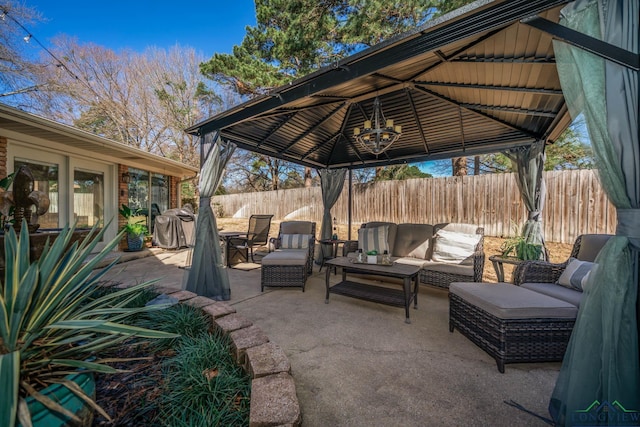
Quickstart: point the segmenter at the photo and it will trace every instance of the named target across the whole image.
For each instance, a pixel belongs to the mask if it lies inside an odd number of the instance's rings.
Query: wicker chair
[[[572,258],[578,259],[582,261],[586,261],[593,262],[600,251],[612,236],[607,234],[585,234],[577,237],[569,257],[565,262],[557,264],[544,261],[526,261],[521,263],[514,269],[513,276],[513,283],[518,286],[524,283],[555,283],[565,269]]]
[[[289,221],[280,223],[278,238],[270,240],[270,245],[275,246],[275,251],[263,258],[261,270],[261,290],[265,287],[301,287],[304,293],[307,276],[312,273],[315,245],[315,236],[316,226],[315,222],[305,221]],[[301,243],[302,248],[298,249],[287,244],[294,240]]]
[[[250,216],[249,221],[248,234],[230,239],[228,249],[231,255],[235,253],[240,253],[244,259],[248,262],[250,254],[251,261],[255,263],[254,256],[254,247],[264,246],[267,244],[271,221],[273,215],[255,214]]]
[[[570,314],[573,309],[576,314],[582,292],[567,289],[555,284],[572,258],[592,262],[611,236],[602,234],[580,235],[576,240],[569,259],[563,263],[557,264],[541,261],[526,261],[519,264],[514,271],[514,286],[510,284],[455,283],[450,290],[449,328],[452,333],[455,328],[495,359],[500,372],[504,372],[505,364],[512,363],[556,361],[562,360],[575,323],[575,314]],[[504,315],[509,311],[517,312],[518,308],[539,314],[526,317]]]

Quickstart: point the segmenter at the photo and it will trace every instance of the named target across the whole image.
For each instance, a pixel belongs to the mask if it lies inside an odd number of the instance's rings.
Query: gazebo
[[[584,113],[605,189],[618,210],[618,234],[599,256],[603,266],[616,265],[615,269],[599,268],[585,296],[550,407],[553,417],[563,424],[573,412],[594,402],[630,397],[624,407],[640,409],[640,385],[637,318],[638,252],[640,245],[640,151],[638,126],[639,8],[637,0],[479,0],[412,31],[388,40],[190,127],[187,132],[200,139],[202,152],[201,211],[188,289],[222,299],[228,298],[228,279],[220,254],[215,217],[207,206],[235,146],[318,169],[322,181],[324,209],[321,238],[328,238],[331,232],[330,211],[342,188],[347,170],[498,152],[508,153],[518,174],[518,185],[530,215],[525,228],[534,239],[542,239],[539,222],[544,196],[542,173],[545,145],[553,142],[579,113]]]

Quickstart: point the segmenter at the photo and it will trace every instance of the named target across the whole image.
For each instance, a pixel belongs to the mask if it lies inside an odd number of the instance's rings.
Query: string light
[[[27,35],[22,38],[27,44],[32,40],[38,45],[50,56],[56,61],[56,67],[65,69],[64,70],[75,79],[81,81],[77,75],[75,74],[44,45],[23,25],[15,18],[12,16],[6,8],[2,8],[1,11],[0,20],[4,21],[8,18],[21,28]]]

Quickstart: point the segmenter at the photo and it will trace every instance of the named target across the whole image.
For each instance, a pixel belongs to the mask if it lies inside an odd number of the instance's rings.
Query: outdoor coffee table
[[[326,261],[326,296],[325,303],[329,303],[329,294],[333,293],[383,304],[405,308],[405,323],[411,323],[409,315],[409,307],[413,299],[415,309],[417,306],[417,301],[420,267],[416,266],[400,264],[387,265],[360,263],[356,263],[346,257],[338,257]],[[403,279],[402,290],[347,280],[347,276],[350,272],[368,275],[382,276]],[[330,272],[332,267],[342,267],[342,281],[330,287]],[[411,280],[414,280],[414,289],[411,293]]]

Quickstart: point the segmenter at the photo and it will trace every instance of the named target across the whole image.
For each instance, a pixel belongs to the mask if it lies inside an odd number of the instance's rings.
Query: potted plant
[[[123,226],[121,230],[125,232],[127,241],[127,247],[129,251],[138,251],[142,250],[144,243],[144,238],[148,233],[148,229],[145,223],[147,217],[138,215],[126,205],[122,204],[122,205],[118,212],[128,221]]]
[[[543,252],[543,245],[528,242],[524,236],[519,235],[505,240],[501,246],[502,256],[504,257],[513,256],[521,260],[537,260],[541,259]]]
[[[101,229],[94,227],[86,238],[79,242],[72,242],[74,227],[65,226],[52,244],[46,243],[42,256],[37,260],[30,263],[28,227],[23,226],[18,237],[12,227],[8,230],[5,237],[6,270],[3,280],[0,284],[0,397],[0,426],[15,426],[17,419],[23,427],[31,425],[31,410],[38,406],[48,414],[36,414],[34,425],[47,426],[65,425],[70,423],[87,425],[95,408],[103,413],[91,399],[92,386],[85,383],[92,378],[91,372],[119,372],[100,359],[100,351],[119,344],[130,336],[154,338],[173,338],[177,335],[126,325],[126,319],[135,314],[158,309],[158,306],[131,308],[127,306],[140,290],[154,283],[146,282],[133,287],[105,293],[101,278],[117,261],[97,273],[93,270],[119,242],[121,235],[107,244],[103,250],[93,258],[87,259],[97,244],[102,240],[105,228]],[[70,400],[60,396],[61,391],[65,393],[89,416],[87,420],[66,408],[64,402]],[[81,398],[79,406],[77,397]]]

